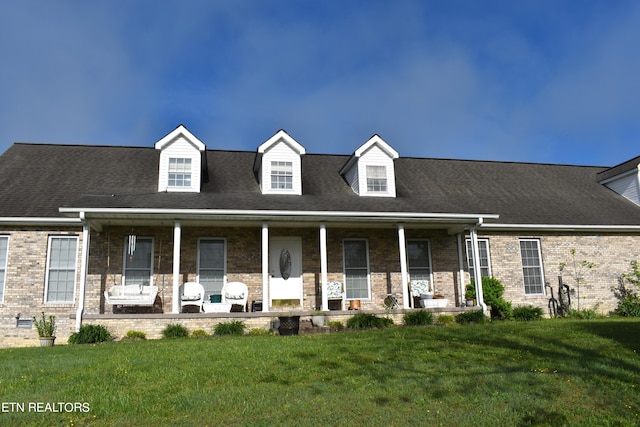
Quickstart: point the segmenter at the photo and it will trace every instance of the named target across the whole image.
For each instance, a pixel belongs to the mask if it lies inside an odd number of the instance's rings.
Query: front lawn
[[[266,425],[443,425],[447,426],[508,425],[617,425],[640,425],[640,320],[611,319],[582,321],[558,319],[533,322],[496,322],[480,325],[437,327],[396,327],[382,330],[348,331],[323,335],[293,336],[254,336],[164,340],[0,350],[0,425],[136,426],[143,425]]]

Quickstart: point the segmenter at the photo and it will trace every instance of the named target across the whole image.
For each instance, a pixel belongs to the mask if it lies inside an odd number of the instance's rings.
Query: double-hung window
[[[346,299],[369,299],[369,267],[367,241],[363,239],[350,239],[343,242],[344,267]]]
[[[544,294],[544,279],[541,259],[540,242],[538,239],[520,239],[520,245],[521,259],[522,263],[525,294]]]
[[[135,245],[130,245],[129,238],[125,238],[125,250],[124,285],[142,285],[147,286],[152,285],[153,257],[153,238],[137,237],[135,240]]]
[[[293,189],[293,163],[288,161],[271,161],[271,189],[284,190],[289,190]]]
[[[168,179],[168,187],[191,187],[191,172],[192,160],[189,158],[169,158]]]
[[[77,246],[78,240],[77,236],[50,236],[47,261],[46,284],[45,286],[46,290],[45,298],[47,303],[72,303],[74,299],[74,294],[76,274],[77,256]]]
[[[422,281],[427,281],[431,282],[431,262],[429,241],[426,239],[409,239],[407,242],[408,270],[411,281],[419,280]]]
[[[480,270],[480,277],[491,277],[490,257],[489,246],[489,239],[478,239],[478,254]],[[475,277],[474,262],[472,254],[472,244],[471,239],[466,239],[466,246],[467,258],[469,274],[472,279]]]
[[[0,303],[4,302],[3,301],[5,284],[6,270],[8,251],[8,244],[9,236],[0,236]]]
[[[387,179],[386,166],[379,166],[367,165],[366,168],[367,192],[382,193],[387,192]]]
[[[209,300],[210,295],[221,295],[225,276],[225,239],[203,238],[199,240],[198,271],[198,281],[205,287],[205,300]]]

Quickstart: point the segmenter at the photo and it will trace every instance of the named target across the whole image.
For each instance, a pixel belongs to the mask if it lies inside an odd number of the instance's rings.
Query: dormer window
[[[168,179],[168,187],[191,187],[191,166],[192,162],[190,158],[169,158]]]
[[[254,163],[254,173],[259,183],[262,194],[280,194],[302,195],[302,157],[305,153],[305,149],[283,130],[281,130],[268,140],[259,146]]]
[[[271,161],[271,189],[291,190],[293,187],[293,163],[286,161]]]
[[[367,192],[382,193],[387,193],[387,180],[386,167],[384,166],[366,165],[367,185]]]
[[[360,196],[389,197],[396,197],[395,173],[394,168],[394,159],[398,159],[399,155],[396,151],[377,135],[375,135],[355,151],[339,172],[354,192]]]
[[[202,182],[207,180],[205,145],[187,130],[184,126],[180,125],[174,130],[155,144],[155,148],[161,151],[159,159],[158,182],[158,192],[200,192]]]

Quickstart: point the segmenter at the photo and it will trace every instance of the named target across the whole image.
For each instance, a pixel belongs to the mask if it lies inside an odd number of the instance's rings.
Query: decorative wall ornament
[[[291,256],[288,250],[286,248],[281,251],[279,264],[280,268],[280,272],[283,279],[286,280],[290,277],[291,271]]]

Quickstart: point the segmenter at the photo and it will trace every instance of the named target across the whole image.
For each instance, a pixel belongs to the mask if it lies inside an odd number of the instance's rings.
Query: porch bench
[[[158,290],[157,286],[125,285],[116,285],[103,292],[106,302],[111,305],[130,305],[153,306],[157,295]]]

